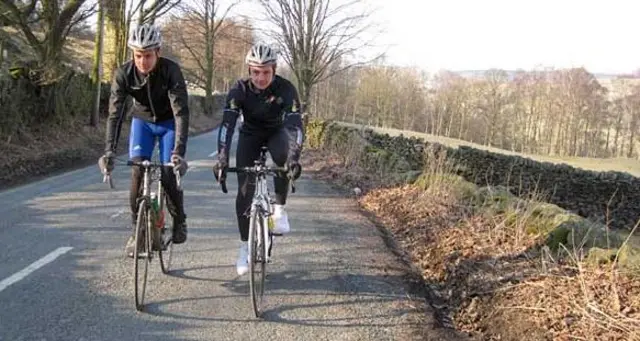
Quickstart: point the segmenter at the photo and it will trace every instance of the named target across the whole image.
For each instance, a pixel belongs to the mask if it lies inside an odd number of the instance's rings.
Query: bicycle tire
[[[149,250],[151,250],[151,237],[149,229],[149,217],[148,204],[146,198],[140,201],[137,217],[135,236],[135,246],[133,255],[134,269],[134,291],[136,310],[141,311],[143,310],[146,288],[149,264],[151,259]],[[141,277],[140,261],[144,262]],[[138,245],[142,242],[143,249],[139,250]],[[141,278],[142,283],[138,283]]]
[[[160,208],[161,212],[164,212],[165,222],[162,228],[161,235],[162,245],[158,252],[160,262],[161,270],[164,274],[169,274],[170,270],[171,262],[172,258],[173,242],[172,243],[173,234],[171,229],[167,229],[166,224],[166,219],[171,216],[168,211],[165,207],[164,202],[166,194],[162,191],[160,203]]]
[[[158,250],[158,253],[162,272],[165,274],[169,274],[171,270],[171,265],[173,245],[172,241],[170,239],[172,238],[170,234],[169,239],[165,241],[165,237],[163,235],[163,242],[166,248],[165,250]]]
[[[250,218],[249,245],[249,262],[250,272],[249,285],[253,308],[256,317],[261,317],[262,311],[261,311],[264,292],[264,287],[266,271],[265,246],[264,229],[264,222],[259,213],[260,209],[253,209]]]

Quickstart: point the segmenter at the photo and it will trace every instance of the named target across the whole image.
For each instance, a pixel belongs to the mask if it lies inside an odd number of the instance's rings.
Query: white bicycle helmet
[[[144,50],[157,48],[161,47],[162,43],[162,38],[160,30],[157,26],[148,24],[144,24],[135,28],[131,33],[128,42],[128,47],[132,49],[140,50]]]
[[[268,46],[263,44],[254,44],[248,52],[245,59],[246,63],[250,66],[262,66],[267,65],[276,64],[277,60],[277,54],[275,50]]]

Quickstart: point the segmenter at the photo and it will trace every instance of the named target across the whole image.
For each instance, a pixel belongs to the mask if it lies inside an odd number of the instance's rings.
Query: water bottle
[[[267,221],[268,219],[268,229],[271,231],[273,231],[275,226],[273,216],[271,215],[269,215]]]
[[[153,214],[155,222],[155,226],[158,228],[162,228],[164,225],[164,212],[160,211],[159,204],[159,200],[156,193],[151,193],[152,209],[153,207],[154,214]]]
[[[271,200],[271,204],[269,206],[270,210],[267,221],[268,223],[268,229],[273,232],[275,225],[273,217],[274,209],[274,207],[275,201]]]

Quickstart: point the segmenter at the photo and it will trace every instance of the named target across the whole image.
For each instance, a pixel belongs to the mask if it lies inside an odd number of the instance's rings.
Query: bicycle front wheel
[[[158,252],[161,268],[162,272],[165,274],[169,274],[171,265],[173,244],[172,241],[172,234],[165,226],[162,233],[162,248]]]
[[[143,310],[149,264],[151,260],[151,236],[148,203],[146,199],[143,199],[140,203],[137,216],[135,235],[135,244],[133,262],[134,260],[134,292],[136,309],[139,311]]]
[[[249,282],[251,297],[256,318],[260,317],[262,312],[262,308],[266,270],[265,247],[265,228],[264,221],[259,213],[259,209],[253,209],[250,218],[249,243],[249,259],[250,275]]]
[[[170,216],[169,211],[165,209],[164,200],[166,200],[165,195],[162,191],[158,191],[162,194],[160,202],[160,209],[164,214],[165,219],[164,226],[163,225],[160,232],[161,234],[161,245],[158,251],[159,260],[160,260],[161,269],[164,274],[168,274],[170,270],[171,263],[172,257],[173,244],[172,240],[173,236],[172,228],[166,228],[166,219]]]

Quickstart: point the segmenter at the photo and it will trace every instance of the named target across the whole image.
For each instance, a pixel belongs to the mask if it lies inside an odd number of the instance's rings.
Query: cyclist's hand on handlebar
[[[98,163],[98,165],[102,174],[109,174],[113,171],[114,167],[114,157],[115,157],[113,152],[109,151],[99,158]]]
[[[178,154],[174,153],[171,156],[171,161],[174,165],[174,169],[181,175],[179,176],[184,176],[188,168],[188,164],[186,160]]]
[[[226,179],[226,172],[228,165],[228,164],[227,160],[223,158],[219,158],[212,168],[212,170],[217,181],[217,182],[221,183],[225,181]]]
[[[226,171],[228,166],[228,162],[226,158],[223,156],[222,157],[219,155],[218,159],[212,170],[217,182],[221,185],[221,190],[222,188],[223,193],[227,193],[226,184]]]

